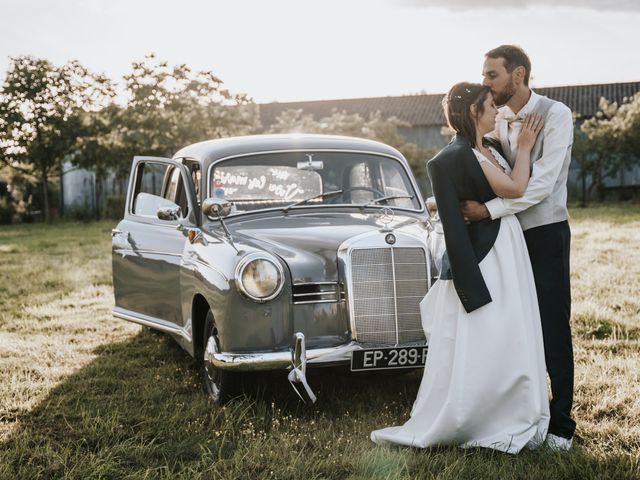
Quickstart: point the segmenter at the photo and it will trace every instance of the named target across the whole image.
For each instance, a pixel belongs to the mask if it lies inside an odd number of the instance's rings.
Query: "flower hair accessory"
[[[453,95],[452,98],[459,99],[461,100],[462,99],[468,95],[472,93],[472,89],[471,91],[470,89],[465,87],[464,90],[465,95],[460,94],[456,95]]]
[[[446,111],[450,103],[455,102],[462,101],[466,99],[469,99],[473,92],[470,88],[464,87],[454,94],[451,92],[443,97],[442,102],[443,107]],[[451,112],[449,113],[455,116],[458,115],[456,112]]]

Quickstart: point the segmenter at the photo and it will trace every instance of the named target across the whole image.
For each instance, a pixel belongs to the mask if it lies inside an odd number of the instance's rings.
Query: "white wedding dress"
[[[549,421],[549,408],[541,324],[533,275],[526,245],[520,224],[514,214],[502,217],[498,236],[491,250],[479,265],[493,301],[470,313],[465,312],[451,280],[437,280],[420,304],[423,328],[429,341],[429,348],[422,382],[409,419],[404,425],[373,431],[370,438],[375,442],[399,444],[424,448],[437,445],[455,445],[463,447],[485,447],[516,454],[525,446],[534,448],[545,440]],[[509,164],[493,149],[493,154],[509,175],[511,171]],[[479,161],[490,161],[478,151],[473,150]]]

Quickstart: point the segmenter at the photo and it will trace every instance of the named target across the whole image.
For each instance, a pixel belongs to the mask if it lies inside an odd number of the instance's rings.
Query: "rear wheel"
[[[210,309],[205,320],[201,363],[202,367],[202,377],[205,390],[210,399],[218,403],[224,402],[238,393],[238,376],[232,373],[221,370],[215,367],[213,361],[215,354],[220,353],[220,345],[216,333],[214,318]]]

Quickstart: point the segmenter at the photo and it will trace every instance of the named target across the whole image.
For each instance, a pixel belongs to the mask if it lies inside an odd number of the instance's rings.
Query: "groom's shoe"
[[[546,438],[546,444],[553,450],[571,450],[573,438],[566,438],[562,437],[552,434],[548,434]]]

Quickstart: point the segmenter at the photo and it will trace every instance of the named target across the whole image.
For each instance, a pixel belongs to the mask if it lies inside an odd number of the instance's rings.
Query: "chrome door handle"
[[[128,238],[129,232],[124,231],[117,229],[111,229],[112,237],[115,237],[116,235],[125,234]]]

